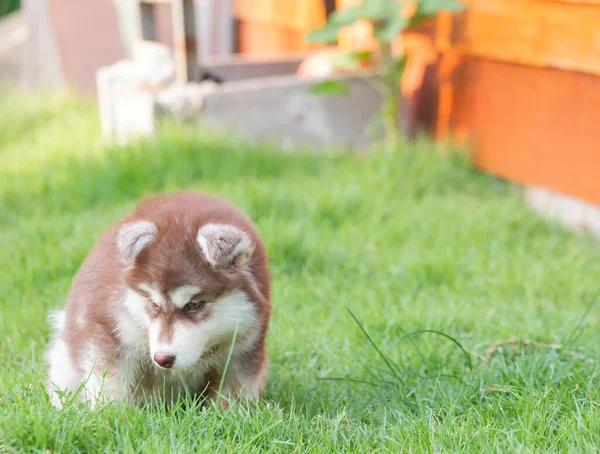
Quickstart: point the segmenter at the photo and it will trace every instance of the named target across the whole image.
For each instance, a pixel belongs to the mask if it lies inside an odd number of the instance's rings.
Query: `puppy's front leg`
[[[243,362],[233,358],[223,380],[221,374],[216,374],[210,382],[208,392],[208,398],[217,402],[220,408],[226,408],[234,401],[238,399],[245,401],[251,401],[259,398],[264,382],[264,374],[263,370],[266,366],[257,372],[243,367]],[[222,379],[223,383],[219,393]]]

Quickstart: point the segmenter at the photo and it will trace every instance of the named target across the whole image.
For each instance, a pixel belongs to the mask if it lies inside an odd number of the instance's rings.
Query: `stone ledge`
[[[548,219],[555,220],[568,229],[584,233],[588,233],[600,240],[600,207],[596,205],[565,195],[559,194],[544,188],[528,186],[525,191],[525,197],[528,204],[533,210]]]

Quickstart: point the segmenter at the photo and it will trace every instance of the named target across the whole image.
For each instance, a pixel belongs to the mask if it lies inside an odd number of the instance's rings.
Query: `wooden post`
[[[171,17],[174,54],[174,64],[177,83],[185,83],[197,80],[199,74],[197,45],[195,25],[195,15],[194,0],[139,0],[139,20],[137,34],[137,39],[154,41],[157,37],[155,14],[155,6],[159,3],[171,3]]]
[[[177,83],[185,83],[198,80],[199,66],[197,60],[197,45],[195,33],[195,25],[194,0],[171,0],[172,10],[173,38],[175,62],[175,71]]]
[[[234,48],[234,0],[195,0],[195,11],[198,60],[201,67],[204,60],[210,57],[232,55]]]
[[[25,23],[29,33],[25,40],[25,51],[22,55],[23,60],[22,83],[28,89],[36,88],[41,86],[48,87],[57,87],[65,83],[65,78],[54,31],[51,22],[47,0],[23,0],[22,9]],[[6,40],[6,34],[1,39]]]
[[[139,5],[140,11],[139,38],[145,40],[156,40],[156,34],[154,12],[154,4],[148,3],[140,3]]]
[[[138,17],[139,19],[136,34],[137,40],[149,40],[151,41],[156,40],[157,34],[156,29],[155,12],[155,6],[160,3],[170,3],[170,0],[137,0],[138,2],[139,13]]]

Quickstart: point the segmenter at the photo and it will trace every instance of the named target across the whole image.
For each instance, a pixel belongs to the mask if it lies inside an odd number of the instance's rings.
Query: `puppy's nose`
[[[160,366],[164,368],[172,368],[173,365],[175,361],[175,355],[172,355],[160,353],[156,353],[154,356],[154,361]]]

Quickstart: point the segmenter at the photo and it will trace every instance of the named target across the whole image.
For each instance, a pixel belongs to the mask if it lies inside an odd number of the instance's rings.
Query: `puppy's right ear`
[[[152,222],[146,221],[137,221],[135,222],[123,225],[120,229],[117,238],[117,246],[121,256],[125,262],[131,263],[139,253],[149,244],[154,240],[158,232],[157,228]]]

